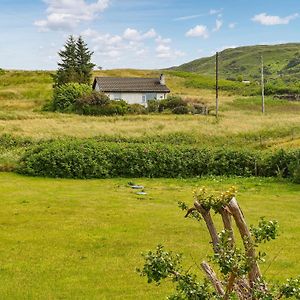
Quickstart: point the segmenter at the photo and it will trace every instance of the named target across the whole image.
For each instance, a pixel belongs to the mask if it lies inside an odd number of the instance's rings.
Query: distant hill
[[[220,76],[225,79],[236,80],[254,80],[258,81],[260,79],[261,57],[263,54],[265,65],[265,73],[266,79],[270,81],[277,80],[287,82],[294,82],[300,80],[300,43],[289,43],[291,44],[249,46],[227,49],[221,52],[220,53]],[[199,73],[205,75],[214,75],[215,69],[215,56],[202,58],[187,63],[180,66],[171,68],[173,70]]]

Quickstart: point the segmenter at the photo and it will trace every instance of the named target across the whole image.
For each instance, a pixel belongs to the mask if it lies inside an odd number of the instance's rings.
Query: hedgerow
[[[19,162],[18,172],[33,176],[38,176],[68,178],[87,178],[142,177],[161,178],[192,177],[210,175],[239,176],[274,176],[291,177],[298,174],[295,170],[295,162],[299,161],[300,151],[288,152],[282,150],[262,155],[261,152],[237,150],[200,148],[187,145],[176,146],[157,143],[120,143],[100,142],[93,140],[67,140],[69,139],[44,142],[29,148]]]

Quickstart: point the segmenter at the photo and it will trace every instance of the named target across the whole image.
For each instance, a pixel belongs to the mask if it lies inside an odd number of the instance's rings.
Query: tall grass
[[[223,91],[220,95],[220,117],[217,121],[213,115],[213,110],[215,99],[213,87],[214,80],[210,77],[180,72],[166,71],[168,85],[171,89],[173,94],[177,94],[194,101],[201,101],[211,108],[211,116],[181,116],[159,115],[112,117],[93,117],[41,112],[41,106],[52,97],[52,85],[51,72],[33,71],[7,71],[0,75],[0,132],[32,138],[36,140],[68,136],[84,138],[103,136],[108,139],[113,139],[117,137],[128,139],[137,138],[142,140],[153,139],[160,136],[169,136],[173,134],[191,137],[195,140],[195,144],[212,146],[227,145],[225,146],[260,148],[283,146],[288,147],[298,147],[300,122],[300,103],[293,103],[266,98],[266,115],[262,116],[260,112],[260,97],[243,97],[230,92]],[[129,76],[158,77],[161,71],[137,70],[109,70],[107,71],[95,71],[94,76]],[[201,86],[188,87],[190,80],[196,80]],[[237,84],[240,88],[240,83],[233,83],[232,88]],[[230,85],[232,82],[224,81]]]

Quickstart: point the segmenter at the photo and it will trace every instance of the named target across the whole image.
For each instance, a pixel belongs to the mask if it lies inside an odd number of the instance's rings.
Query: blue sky
[[[69,34],[82,35],[94,53],[93,62],[106,69],[113,68],[162,68],[180,64],[204,56],[210,56],[216,51],[226,48],[246,45],[283,43],[300,41],[300,0],[212,0],[208,1],[196,0],[25,0],[0,0],[0,68],[13,69],[55,69],[58,61],[57,53],[64,43]]]

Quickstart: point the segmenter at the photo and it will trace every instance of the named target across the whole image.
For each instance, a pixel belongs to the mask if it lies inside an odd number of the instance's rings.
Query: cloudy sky
[[[63,45],[68,35],[82,35],[94,53],[93,62],[106,69],[113,68],[161,68],[180,64],[200,57],[212,55],[215,51],[243,45],[300,42],[300,0],[151,0],[9,0],[0,0],[0,68],[15,69],[55,69],[58,61],[57,52]]]

